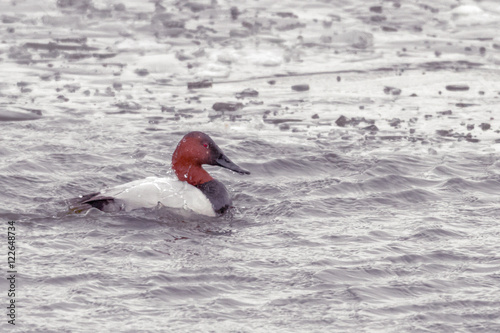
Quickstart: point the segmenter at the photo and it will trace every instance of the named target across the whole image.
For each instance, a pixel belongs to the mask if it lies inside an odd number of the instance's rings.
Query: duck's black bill
[[[216,160],[216,164],[222,167],[236,172],[242,174],[250,174],[250,172],[246,170],[243,169],[234,163],[228,158],[223,154],[221,154]]]

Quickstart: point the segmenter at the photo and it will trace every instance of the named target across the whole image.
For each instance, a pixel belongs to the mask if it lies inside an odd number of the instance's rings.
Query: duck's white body
[[[210,201],[201,190],[186,182],[182,182],[176,179],[169,178],[147,177],[145,179],[134,181],[104,190],[100,192],[102,196],[113,197],[120,206],[120,210],[124,210],[129,211],[140,208],[153,208],[160,204],[167,207],[174,208],[188,209],[196,213],[208,216],[216,216],[215,212]]]

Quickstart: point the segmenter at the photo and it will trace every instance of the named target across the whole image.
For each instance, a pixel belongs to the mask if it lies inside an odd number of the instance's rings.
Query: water
[[[500,330],[500,243],[500,124],[499,120],[500,72],[499,6],[495,1],[341,2],[332,1],[174,2],[145,2],[52,1],[46,4],[15,0],[1,2],[0,87],[0,221],[5,235],[8,221],[16,220],[16,328],[2,316],[2,331],[37,332],[141,331],[290,332],[492,332]],[[116,213],[68,214],[65,199],[149,176],[171,176],[170,156],[181,136],[192,130],[206,131],[234,162],[253,173],[246,177],[213,167],[206,168],[232,191],[235,207],[228,215],[214,219],[158,209]],[[2,238],[2,271],[7,275],[7,239]],[[211,79],[212,87],[187,89],[187,84]],[[8,303],[6,278],[1,279],[3,309]],[[231,103],[228,111],[215,111],[214,103]]]

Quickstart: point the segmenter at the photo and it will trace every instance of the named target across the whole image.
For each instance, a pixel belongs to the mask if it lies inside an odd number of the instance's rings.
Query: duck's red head
[[[239,167],[225,156],[222,151],[208,135],[202,132],[190,132],[183,137],[173,154],[172,159],[172,167],[180,181],[185,181],[194,186],[202,184],[207,182],[213,180],[209,173],[202,168],[202,164],[217,165],[242,174],[250,174],[250,172]]]

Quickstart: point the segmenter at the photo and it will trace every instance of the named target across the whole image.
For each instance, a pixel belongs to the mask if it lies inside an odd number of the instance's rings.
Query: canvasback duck
[[[69,201],[71,211],[80,212],[93,207],[106,212],[113,212],[123,210],[128,211],[139,208],[151,208],[161,205],[168,207],[189,209],[201,215],[216,216],[222,214],[231,206],[231,199],[225,186],[220,182],[212,177],[202,166],[204,164],[220,166],[241,174],[250,174],[250,172],[241,168],[230,160],[207,134],[197,131],[186,134],[180,141],[172,156],[172,167],[178,179],[151,177],[141,180],[134,181],[95,193],[82,196]]]

